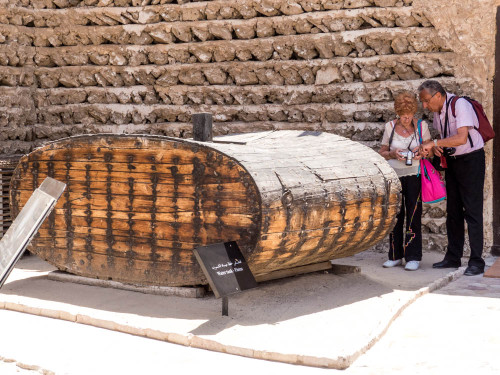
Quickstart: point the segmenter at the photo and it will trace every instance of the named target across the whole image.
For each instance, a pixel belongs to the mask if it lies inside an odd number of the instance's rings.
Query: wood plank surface
[[[332,268],[332,264],[328,261],[319,263],[307,265],[289,269],[275,271],[267,274],[256,275],[255,278],[258,283],[262,282],[284,278],[298,275],[315,272],[328,270]]]
[[[75,137],[58,141],[36,150],[22,159],[13,175],[11,194],[13,212],[17,213],[44,177],[49,176],[67,183],[67,189],[32,243],[31,250],[59,268],[79,275],[128,282],[157,285],[197,285],[206,281],[191,251],[197,246],[232,240],[237,240],[252,271],[257,274],[288,274],[290,269],[351,255],[367,248],[384,238],[392,227],[400,201],[399,181],[393,171],[379,155],[364,146],[333,134],[295,131],[280,131],[237,136],[238,142],[206,143],[155,136],[101,135]]]

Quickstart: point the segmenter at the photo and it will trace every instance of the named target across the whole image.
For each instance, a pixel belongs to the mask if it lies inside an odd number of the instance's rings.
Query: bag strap
[[[461,98],[465,99],[472,107],[475,113],[476,113],[476,118],[477,116],[479,121],[479,118],[475,109],[474,106],[473,106],[470,98],[465,96],[464,97],[454,96],[451,101],[451,108],[453,117],[456,118],[456,102]],[[471,138],[470,134],[468,134],[468,139],[472,148],[474,147],[473,142]],[[476,127],[473,126],[474,129],[477,130]]]
[[[451,108],[453,117],[457,118],[456,117],[456,104],[457,100],[461,97],[457,96],[454,96],[452,99],[451,104]]]
[[[421,159],[419,165],[417,176],[418,178],[422,173],[422,178],[424,178],[428,180],[430,180],[430,176],[428,172],[427,168],[424,162],[424,159]]]
[[[392,143],[394,137],[396,122],[395,124],[395,120],[391,121],[392,126],[393,126],[391,134],[389,140],[389,150]]]
[[[422,131],[421,125],[422,121],[421,119],[419,120],[418,121],[417,127],[418,131],[420,144],[424,143],[423,142]]]

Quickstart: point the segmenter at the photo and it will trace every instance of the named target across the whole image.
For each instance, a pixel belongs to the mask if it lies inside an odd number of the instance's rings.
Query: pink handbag
[[[422,173],[421,184],[421,197],[423,203],[436,203],[441,201],[446,198],[446,189],[444,183],[441,178],[441,174],[437,171],[429,160],[421,158],[420,165],[418,174]],[[420,143],[423,143],[421,125],[421,119],[418,122],[418,130],[420,141]]]
[[[440,173],[434,168],[429,160],[425,159],[420,160],[421,183],[422,203],[435,203],[444,200],[446,197],[446,189],[443,181],[442,181]]]

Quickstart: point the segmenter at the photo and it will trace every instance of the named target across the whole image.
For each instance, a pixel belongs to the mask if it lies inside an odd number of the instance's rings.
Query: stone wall
[[[435,26],[435,30],[454,52],[451,62],[456,80],[460,85],[461,91],[481,101],[490,120],[493,120],[493,80],[495,72],[495,39],[497,31],[496,19],[497,9],[500,5],[500,0],[463,1],[453,0],[445,2],[439,2],[428,0],[414,0],[413,6],[423,12],[431,23]],[[485,251],[489,252],[493,241],[492,225],[493,189],[498,187],[493,186],[492,176],[493,160],[492,152],[493,141],[485,146],[486,156],[486,177],[484,193]]]
[[[444,17],[454,10],[427,0],[226,0],[201,2],[157,0],[0,0],[0,59],[0,154],[25,153],[45,142],[76,134],[105,132],[161,134],[187,138],[191,135],[190,114],[202,111],[214,113],[214,132],[220,134],[276,129],[306,129],[333,132],[377,148],[385,122],[393,118],[393,97],[403,89],[415,90],[424,79],[439,79],[449,91],[481,93],[484,101],[492,88],[482,84],[483,77],[471,77],[469,68],[460,63],[464,58],[463,40],[451,31],[454,20]],[[442,249],[445,245],[444,204],[424,208],[425,247]],[[456,24],[465,34],[470,33],[465,26]]]

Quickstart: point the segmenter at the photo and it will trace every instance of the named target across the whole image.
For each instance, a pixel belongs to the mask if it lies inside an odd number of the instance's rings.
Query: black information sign
[[[217,298],[224,297],[249,289],[257,287],[257,283],[246,262],[235,240],[230,242],[220,243],[207,246],[199,247],[193,250],[195,255]]]

